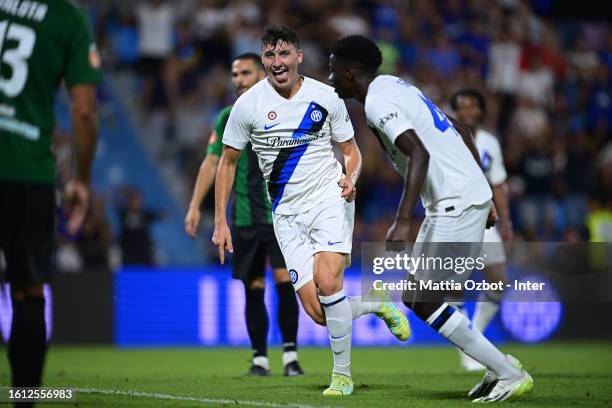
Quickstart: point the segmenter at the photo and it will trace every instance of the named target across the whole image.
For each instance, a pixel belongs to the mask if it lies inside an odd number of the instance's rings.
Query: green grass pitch
[[[68,406],[91,407],[208,407],[212,406],[315,407],[450,407],[473,406],[466,396],[468,390],[480,380],[481,374],[464,373],[459,367],[457,352],[449,347],[353,348],[352,371],[355,384],[354,395],[344,398],[322,398],[321,393],[329,380],[332,360],[331,350],[323,348],[304,348],[300,350],[300,359],[307,375],[297,378],[282,378],[281,353],[277,348],[270,351],[273,376],[266,378],[250,378],[241,376],[248,367],[249,351],[245,349],[208,348],[168,349],[118,349],[110,347],[70,347],[54,346],[48,354],[45,376],[45,386],[83,389],[77,393],[78,403],[37,405],[58,408]],[[503,345],[502,349],[521,359],[535,380],[534,392],[512,403],[515,407],[612,406],[612,343],[548,343],[533,346]],[[6,385],[9,380],[6,348],[0,348],[0,384]]]

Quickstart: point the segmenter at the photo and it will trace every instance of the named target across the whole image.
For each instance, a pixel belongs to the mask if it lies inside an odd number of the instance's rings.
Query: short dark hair
[[[300,47],[300,40],[298,35],[296,31],[289,26],[279,25],[274,24],[266,26],[262,35],[261,40],[263,46],[270,44],[275,45],[280,41],[284,41],[288,43],[293,44],[298,50]]]
[[[481,92],[477,91],[476,89],[470,88],[465,88],[458,91],[453,94],[450,101],[451,107],[455,112],[458,108],[459,98],[464,97],[471,97],[475,99],[481,111],[483,116],[486,112],[486,104],[485,99]]]
[[[263,64],[261,60],[261,56],[255,53],[251,52],[247,52],[239,55],[234,58],[234,61],[239,60],[252,60],[256,66],[259,70],[264,70],[264,68]]]
[[[382,63],[382,54],[379,48],[372,40],[360,35],[351,35],[340,39],[333,44],[331,51],[335,57],[349,62],[357,66],[368,73],[376,73]]]

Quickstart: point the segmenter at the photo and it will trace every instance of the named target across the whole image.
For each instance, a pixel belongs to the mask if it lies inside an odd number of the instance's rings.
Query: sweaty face
[[[335,90],[339,97],[344,99],[352,97],[350,90],[350,82],[347,76],[347,72],[346,68],[343,63],[334,56],[332,53],[330,56],[329,66],[330,74],[328,78]]]
[[[233,62],[231,71],[232,73],[232,82],[239,96],[264,77],[264,72],[258,69],[254,61],[247,59],[240,59]]]
[[[262,61],[271,84],[277,89],[282,90],[290,89],[298,80],[298,67],[302,60],[302,51],[296,49],[295,45],[284,41],[280,40],[275,44],[264,44],[262,47]]]
[[[457,105],[456,114],[459,121],[465,125],[473,128],[477,126],[480,122],[482,116],[482,112],[479,106],[478,102],[475,97],[469,96],[459,96],[457,100]]]

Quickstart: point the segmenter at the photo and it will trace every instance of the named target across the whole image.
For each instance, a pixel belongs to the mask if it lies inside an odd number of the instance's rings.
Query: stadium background
[[[211,345],[248,345],[242,312],[243,298],[240,283],[229,280],[229,269],[218,267],[217,251],[211,244],[213,205],[211,193],[204,204],[199,239],[194,242],[183,233],[183,219],[196,175],[217,113],[235,99],[228,70],[233,56],[249,51],[259,52],[259,37],[266,23],[288,23],[300,33],[304,57],[301,73],[326,83],[328,50],[335,38],[356,33],[375,39],[385,56],[381,72],[395,74],[420,87],[439,106],[450,113],[448,99],[455,90],[468,86],[484,92],[488,106],[485,126],[499,136],[509,177],[511,212],[517,241],[612,241],[612,92],[610,86],[612,63],[612,31],[605,12],[593,2],[580,6],[550,0],[344,1],[303,0],[249,1],[81,1],[90,16],[104,65],[105,79],[98,92],[101,129],[94,173],[94,202],[83,229],[75,238],[66,235],[62,215],[58,211],[57,260],[59,272],[49,310],[55,309],[52,333],[56,342],[109,342],[120,346]],[[381,241],[394,216],[403,185],[364,122],[360,106],[349,101],[348,106],[365,163],[358,188],[353,257],[358,260],[360,242]],[[507,305],[488,333],[495,340],[541,341],[551,336],[570,338],[612,338],[612,330],[590,323],[607,314],[610,306],[542,304],[518,307]],[[68,98],[62,92],[57,113],[55,147],[60,186],[72,167],[70,148],[71,131]],[[373,319],[356,323],[355,344],[386,345],[392,343],[380,323]],[[299,332],[302,344],[327,345],[325,330],[316,327],[302,313]],[[6,290],[0,297],[0,325],[4,339],[8,336],[10,309]],[[416,330],[412,342],[441,343],[434,333],[411,318]],[[357,267],[348,272],[352,293],[360,291]],[[271,313],[271,341],[278,342],[275,313]],[[414,214],[415,228],[424,212],[420,208]],[[268,304],[276,303],[274,291],[268,291]],[[593,320],[584,321],[585,311]]]

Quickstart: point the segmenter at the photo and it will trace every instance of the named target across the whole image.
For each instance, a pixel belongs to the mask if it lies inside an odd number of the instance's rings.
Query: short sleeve
[[[385,135],[393,144],[399,135],[407,130],[415,128],[411,122],[396,104],[381,98],[371,98],[369,96],[365,106],[365,111],[368,124],[376,129],[380,133]]]
[[[100,57],[96,46],[93,40],[92,32],[89,24],[83,12],[75,6],[74,10],[71,14],[73,30],[69,30],[67,61],[66,63],[65,78],[66,82],[69,87],[79,84],[94,84],[99,83],[102,77]]]
[[[207,154],[210,154],[219,157],[222,155],[223,145],[223,136],[231,111],[231,107],[228,107],[220,112],[215,123],[215,127],[209,139],[207,150]]]
[[[507,177],[505,166],[504,168],[503,158],[500,145],[496,138],[494,139],[494,143],[492,143],[492,161],[488,176],[488,180],[491,185],[494,186],[498,185],[506,181]]]
[[[252,126],[251,124],[249,112],[243,98],[239,98],[233,107],[230,114],[222,136],[222,142],[223,144],[239,150],[243,150],[250,139]]]
[[[347,141],[354,137],[354,132],[350,118],[344,101],[337,96],[335,94],[331,106],[330,118],[331,128],[331,136],[332,140],[339,143]]]

